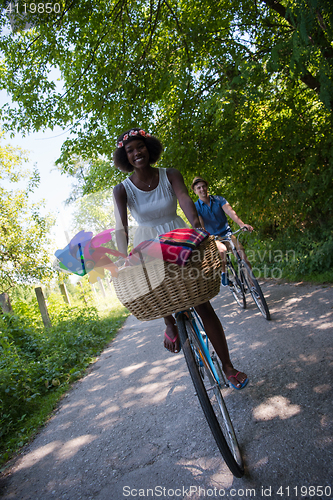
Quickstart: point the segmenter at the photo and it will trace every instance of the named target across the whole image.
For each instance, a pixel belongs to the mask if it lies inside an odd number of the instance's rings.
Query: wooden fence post
[[[91,287],[92,291],[93,290],[95,297],[95,299],[99,298],[97,297],[97,293],[95,287],[93,283],[90,283]]]
[[[112,295],[113,291],[111,283],[111,279],[109,278],[107,278],[107,281],[109,289]]]
[[[59,286],[65,302],[70,305],[70,299],[68,294],[67,289],[65,284],[60,284]]]
[[[41,287],[36,287],[35,290],[36,295],[39,307],[44,325],[45,327],[49,327],[51,326],[51,322],[49,316],[43,292]]]
[[[99,278],[97,278],[99,286],[101,290],[103,297],[105,297],[106,296],[104,286],[102,281],[101,278],[97,277]]]
[[[76,282],[79,284],[82,290],[83,298],[84,301],[87,305],[87,299],[85,295],[83,285],[81,281]]]
[[[4,293],[0,294],[0,306],[4,314],[5,313],[9,313],[13,312],[12,309],[9,297],[7,293]]]

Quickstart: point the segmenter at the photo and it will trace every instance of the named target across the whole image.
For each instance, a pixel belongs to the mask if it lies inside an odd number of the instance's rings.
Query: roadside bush
[[[264,240],[247,235],[246,251],[257,276],[267,278],[280,278],[292,280],[320,281],[333,281],[333,236],[330,234],[324,235],[327,237],[320,239],[315,239],[313,234],[306,232],[295,232],[289,235],[287,231],[282,235],[277,238],[267,238]]]
[[[127,315],[126,310],[120,305],[115,305],[108,314],[103,316],[96,308],[78,305],[72,307],[63,303],[62,297],[55,294],[48,297],[48,307],[53,327],[45,328],[42,323],[37,305],[19,300],[13,304],[14,314],[4,314],[0,320],[0,463],[5,461],[18,444],[22,445],[36,425],[33,417],[42,411],[49,396],[54,401],[67,389],[69,384],[81,376],[86,368],[113,337]]]

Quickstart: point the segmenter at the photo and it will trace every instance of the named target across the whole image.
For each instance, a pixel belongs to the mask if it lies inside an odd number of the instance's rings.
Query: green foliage
[[[24,282],[34,282],[48,278],[53,274],[49,261],[49,248],[50,242],[49,231],[54,222],[51,215],[41,215],[41,206],[43,202],[38,204],[29,202],[29,195],[39,183],[39,175],[37,171],[30,173],[23,169],[23,162],[26,158],[21,150],[6,146],[0,148],[0,286],[0,293],[7,292],[16,284]],[[11,185],[20,180],[26,180],[26,189],[10,189]]]
[[[314,241],[309,233],[307,238],[304,234],[302,238],[294,238],[294,242],[293,244],[294,252],[293,256],[285,262],[285,271],[290,277],[294,277],[312,280],[321,275],[325,276],[324,280],[332,282],[333,280],[333,257],[333,238],[329,237],[326,241]]]
[[[15,106],[4,105],[3,114],[8,127],[24,131],[41,129],[57,125],[70,127],[76,137],[67,141],[64,147],[61,161],[65,169],[72,174],[88,162],[88,170],[96,169],[105,175],[93,177],[110,178],[103,155],[110,160],[115,138],[122,129],[138,123],[161,133],[163,126],[171,122],[178,122],[171,137],[177,143],[186,138],[186,118],[197,119],[195,111],[199,102],[203,102],[219,89],[229,90],[235,85],[252,91],[251,99],[255,100],[256,87],[270,85],[271,80],[277,77],[300,89],[305,85],[330,109],[333,96],[332,77],[332,5],[324,0],[287,0],[280,3],[274,0],[264,0],[254,3],[250,0],[218,0],[213,4],[208,0],[200,2],[173,0],[169,2],[152,2],[148,5],[143,1],[128,3],[100,0],[93,6],[85,0],[80,2],[60,2],[61,12],[57,15],[33,14],[33,29],[2,35],[1,48],[5,56],[0,76],[3,86],[12,95]],[[62,89],[51,72],[51,68],[57,68],[62,79]],[[1,20],[4,27],[9,22],[4,10]],[[96,187],[93,181],[89,188],[90,192]]]
[[[115,226],[115,221],[113,203],[112,190],[107,190],[97,193],[92,193],[76,200],[73,205],[74,210],[72,217],[73,220],[72,227],[73,231],[84,230],[91,230],[95,235],[98,233]]]
[[[333,92],[333,3],[326,0],[235,0],[220,0],[153,2],[140,1],[128,3],[100,0],[92,7],[90,1],[62,2],[60,15],[34,17],[33,29],[3,35],[0,46],[4,56],[0,72],[0,79],[15,103],[3,107],[2,114],[6,128],[24,131],[37,130],[58,125],[71,128],[73,135],[64,144],[57,166],[77,180],[77,186],[73,198],[107,189],[124,178],[111,164],[117,135],[131,126],[141,125],[160,137],[165,149],[160,166],[180,168],[188,185],[196,174],[202,174],[210,183],[212,192],[224,195],[242,217],[255,226],[261,239],[279,240],[288,229],[301,237],[300,249],[310,238],[310,246],[323,245],[332,237],[333,175],[332,114]],[[63,88],[50,73],[51,67],[57,69]],[[8,20],[4,13],[2,20],[4,26]]]
[[[22,302],[30,303],[30,304],[34,302],[36,296],[33,289],[30,285],[19,285],[12,289],[11,294],[11,300],[14,302]]]
[[[255,274],[259,278],[269,278],[293,281],[326,282],[333,283],[333,237],[314,241],[312,232],[306,231],[298,233],[294,231],[286,230],[284,234],[277,238],[267,238],[264,240],[251,234],[242,239],[245,246],[247,255]]]
[[[320,225],[321,229],[332,223],[332,209],[333,187],[329,179],[333,179],[332,146],[332,136],[326,132],[332,129],[330,116],[323,112],[319,118],[318,111],[307,93],[283,99],[277,95],[266,101],[264,94],[256,105],[238,106],[233,104],[228,116],[221,114],[221,120],[211,136],[219,138],[219,131],[228,126],[230,137],[222,143],[217,139],[215,145],[217,152],[216,157],[210,159],[215,176],[208,175],[211,180],[213,190],[223,190],[229,202],[240,207],[241,212],[256,225],[260,227],[263,235],[269,231],[284,231],[291,225],[299,228]]]
[[[37,305],[18,300],[13,303],[14,315],[6,314],[0,318],[0,444],[1,462],[7,460],[11,452],[25,440],[41,422],[36,421],[36,416],[41,415],[45,418],[44,405],[50,411],[50,401],[54,404],[70,383],[82,376],[84,370],[101,351],[114,335],[126,317],[126,310],[120,305],[108,306],[108,315],[104,314],[92,306],[75,305],[71,307],[65,304],[60,295],[53,294],[47,298],[52,327],[45,329],[38,314]]]

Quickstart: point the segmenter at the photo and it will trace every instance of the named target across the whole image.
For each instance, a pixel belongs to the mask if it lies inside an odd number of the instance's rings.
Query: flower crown
[[[151,137],[151,134],[146,132],[142,129],[138,130],[131,129],[128,133],[123,136],[122,140],[117,143],[117,148],[121,148],[124,146],[124,142],[122,141],[127,141],[130,137],[134,137],[138,135],[145,138],[147,137]]]

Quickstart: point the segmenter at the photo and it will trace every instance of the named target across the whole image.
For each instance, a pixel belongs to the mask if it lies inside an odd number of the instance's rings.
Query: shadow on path
[[[212,302],[224,325],[233,362],[237,368],[247,372],[251,381],[244,391],[226,390],[226,399],[246,461],[246,475],[241,479],[234,478],[221,458],[195,396],[182,354],[172,355],[163,348],[164,321],[160,320],[142,323],[130,316],[113,343],[104,351],[87,376],[77,383],[63,400],[56,413],[31,444],[27,446],[1,481],[3,498],[7,500],[90,499],[106,500],[138,497],[163,498],[238,498],[251,497],[265,498],[271,489],[271,498],[285,498],[276,493],[281,486],[285,496],[289,486],[289,498],[321,498],[300,487],[332,486],[322,498],[333,498],[332,471],[332,371],[333,289],[313,286],[278,285],[266,282],[263,288],[273,319],[268,323],[250,300],[248,310],[241,310],[227,290],[223,290]]]

